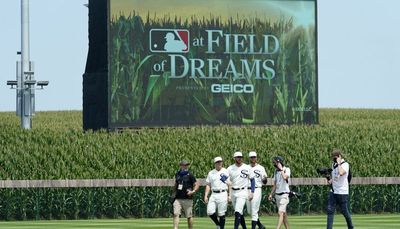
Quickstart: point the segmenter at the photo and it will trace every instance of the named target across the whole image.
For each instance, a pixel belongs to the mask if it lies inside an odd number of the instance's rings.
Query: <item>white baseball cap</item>
[[[255,151],[251,151],[250,153],[249,151],[249,157],[257,157],[257,153]]]
[[[185,166],[190,165],[190,164],[191,163],[186,160],[182,160],[179,165],[181,166]]]
[[[223,161],[222,158],[223,157],[215,157],[214,159],[214,163],[220,162]]]
[[[233,156],[234,158],[237,157],[243,157],[243,156],[242,152],[236,151],[238,152],[235,152]]]

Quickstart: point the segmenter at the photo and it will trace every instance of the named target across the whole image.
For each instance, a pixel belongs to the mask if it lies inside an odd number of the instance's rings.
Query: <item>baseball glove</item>
[[[262,181],[263,184],[266,185],[268,181],[268,179],[267,178],[263,178]]]

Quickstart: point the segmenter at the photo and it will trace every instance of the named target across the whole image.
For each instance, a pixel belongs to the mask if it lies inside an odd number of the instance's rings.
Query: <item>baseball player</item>
[[[246,205],[247,209],[249,215],[251,215],[252,221],[252,227],[250,228],[255,229],[257,225],[260,229],[265,229],[264,225],[260,222],[258,214],[262,197],[262,185],[267,183],[267,175],[266,171],[264,167],[257,163],[257,153],[253,151],[252,150],[249,154],[250,163],[251,171],[255,176],[255,189],[254,193],[253,200],[249,201],[250,200],[246,201]]]
[[[206,186],[204,198],[204,201],[207,205],[207,215],[210,217],[217,227],[217,229],[224,229],[225,225],[225,215],[227,210],[228,198],[228,193],[230,184],[229,183],[229,173],[227,169],[223,168],[223,162],[221,157],[214,158],[214,163],[215,169],[209,172],[206,181]],[[211,193],[210,199],[208,198],[210,191]],[[217,208],[218,210],[218,215],[217,212]]]
[[[235,152],[233,158],[234,156],[235,163],[228,167],[229,174],[231,182],[230,195],[235,212],[234,229],[238,229],[240,223],[243,229],[247,229],[244,218],[243,214],[243,210],[246,202],[246,200],[252,200],[255,189],[254,173],[251,172],[250,166],[242,162],[243,156],[241,152]],[[248,193],[249,181],[250,179],[250,191]]]

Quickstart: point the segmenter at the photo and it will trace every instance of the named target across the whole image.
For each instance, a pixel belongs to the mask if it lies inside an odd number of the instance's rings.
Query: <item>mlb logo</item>
[[[149,36],[150,40],[149,45],[150,43],[150,51],[160,53],[185,53],[189,52],[189,31],[181,29],[152,29]]]

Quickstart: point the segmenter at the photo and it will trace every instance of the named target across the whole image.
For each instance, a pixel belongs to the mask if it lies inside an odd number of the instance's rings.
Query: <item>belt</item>
[[[262,187],[255,187],[255,189],[260,188]],[[252,187],[248,187],[249,191],[251,188]]]
[[[246,188],[247,187],[244,187],[240,188],[232,188],[232,190],[237,191],[238,190],[242,190]]]
[[[222,193],[228,191],[226,190],[212,190],[213,193]]]
[[[280,195],[287,194],[291,194],[288,192],[283,192],[281,193],[275,193],[275,195]]]

